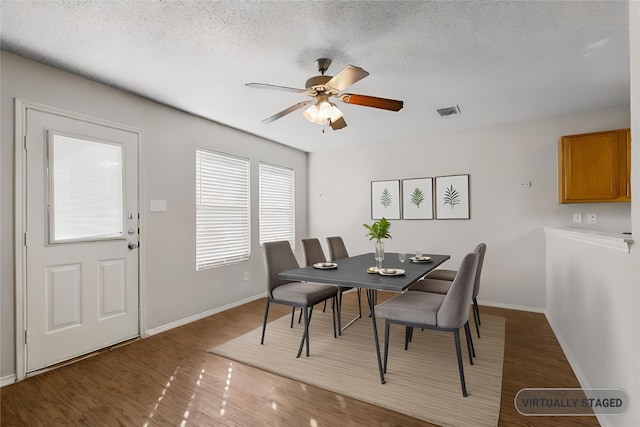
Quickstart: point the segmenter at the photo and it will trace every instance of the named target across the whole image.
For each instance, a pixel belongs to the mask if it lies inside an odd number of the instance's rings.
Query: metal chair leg
[[[342,329],[341,319],[342,301],[342,291],[338,290],[337,305],[337,309],[338,327],[339,335],[341,335]]]
[[[389,340],[390,322],[386,320],[385,321],[385,331],[384,356],[383,373],[386,373],[387,369],[388,356],[389,350]]]
[[[269,309],[269,305],[270,303],[268,299],[267,299],[264,316],[263,322],[263,326],[261,340],[261,345],[263,344],[264,340],[268,315]]]
[[[479,308],[477,302],[477,301],[474,297],[472,306],[473,308],[473,316],[478,338],[480,338],[480,332],[479,328],[480,322]]]
[[[332,303],[332,318],[334,338],[337,338],[336,327],[336,315],[338,315],[338,323],[340,323],[339,316],[339,312],[340,306],[338,302],[336,301],[338,300],[337,295],[336,297],[332,297],[333,302]],[[339,326],[338,329],[339,331]]]
[[[312,312],[312,307],[310,311],[306,305],[303,309],[304,315],[304,330],[297,355],[296,357],[299,358],[301,355],[303,346],[304,346],[306,340],[306,356],[309,357],[309,333],[308,326],[310,321],[310,317]]]
[[[459,330],[453,330],[454,338],[457,356],[459,371],[461,384],[462,392],[463,397],[467,397],[466,385],[465,382],[461,351],[460,341]]]
[[[466,322],[464,326],[466,338],[470,364],[473,365],[473,357],[475,357],[475,351],[472,340],[471,336],[470,327],[468,322]]]

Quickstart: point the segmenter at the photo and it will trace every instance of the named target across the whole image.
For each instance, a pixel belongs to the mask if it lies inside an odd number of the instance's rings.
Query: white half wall
[[[567,237],[550,229],[546,234],[547,294],[547,318],[583,388],[623,388],[629,393],[631,405],[625,416],[599,417],[602,425],[634,426],[639,425],[638,356],[640,349],[640,335],[637,328],[640,293],[638,269],[638,241],[631,245],[631,252],[627,253]]]
[[[291,168],[296,171],[296,242],[307,235],[307,154],[303,152],[212,122],[2,51],[1,58],[1,174],[1,221],[2,227],[1,254],[1,327],[0,332],[1,360],[0,379],[15,374],[14,273],[13,259],[14,171],[14,97],[140,129],[143,133],[142,160],[142,223],[141,270],[145,272],[143,287],[143,332],[157,330],[252,298],[265,293],[263,254],[258,242],[258,162],[262,161]],[[251,202],[252,252],[250,262],[195,272],[195,152],[196,146],[248,158],[251,162]],[[167,212],[150,212],[149,200],[167,200]],[[302,259],[301,245],[296,246],[297,255]],[[244,272],[249,272],[249,281],[244,281]]]
[[[594,230],[616,232],[631,231],[630,203],[604,203],[563,205],[557,204],[557,140],[563,135],[630,127],[629,108],[615,108],[607,110],[500,125],[461,132],[422,136],[406,141],[392,141],[387,144],[370,147],[320,152],[309,154],[309,235],[324,240],[325,236],[342,235],[349,251],[354,253],[371,252],[374,244],[365,237],[364,223],[371,223],[370,181],[390,180],[464,174],[470,174],[471,220],[392,220],[391,239],[386,242],[386,250],[412,252],[419,248],[426,252],[451,254],[452,258],[442,268],[457,269],[462,257],[480,242],[487,243],[479,300],[493,305],[544,310],[546,303],[544,226],[577,226]],[[599,214],[599,224],[572,224],[572,212],[595,212]],[[521,183],[529,183],[532,187],[521,187]],[[455,115],[442,120],[456,120]]]

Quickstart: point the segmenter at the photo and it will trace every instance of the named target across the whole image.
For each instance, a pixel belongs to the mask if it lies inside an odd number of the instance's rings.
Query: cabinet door
[[[606,201],[630,201],[628,150],[629,130],[622,130],[561,137],[559,149],[560,163],[560,203],[566,203]]]

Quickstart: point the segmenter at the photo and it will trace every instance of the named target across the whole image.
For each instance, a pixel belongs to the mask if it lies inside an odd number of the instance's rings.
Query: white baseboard
[[[546,310],[543,308],[527,306],[508,304],[496,302],[488,301],[478,300],[478,304],[482,306],[486,306],[500,308],[521,311],[533,312],[537,313],[546,314]]]
[[[15,383],[16,379],[16,376],[14,375],[10,375],[0,378],[0,388]]]
[[[266,292],[251,297],[228,304],[227,305],[210,310],[166,324],[156,328],[145,330],[143,338],[144,338],[158,334],[193,322],[218,313],[240,306],[258,299],[266,297]]]

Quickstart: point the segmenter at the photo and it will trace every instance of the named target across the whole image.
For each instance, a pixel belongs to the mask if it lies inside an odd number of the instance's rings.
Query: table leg
[[[381,358],[379,342],[376,320],[375,315],[375,290],[367,289],[367,295],[370,308],[370,311],[373,324],[373,329],[376,351],[377,359],[379,370],[381,382],[383,385],[385,382]]]

